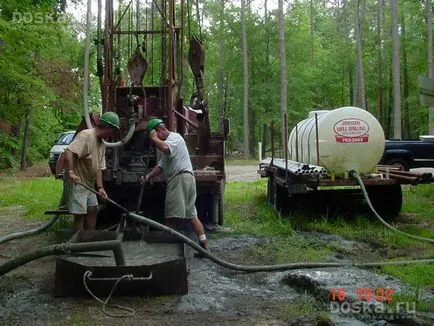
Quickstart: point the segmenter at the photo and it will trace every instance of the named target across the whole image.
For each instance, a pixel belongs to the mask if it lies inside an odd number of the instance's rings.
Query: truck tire
[[[401,185],[397,184],[392,185],[370,186],[366,188],[368,193],[369,198],[373,206],[377,212],[380,216],[388,218],[392,218],[399,214],[401,210],[402,206],[402,192]]]
[[[287,215],[289,212],[289,206],[290,208],[288,193],[286,189],[282,187],[277,184],[274,184],[274,189],[273,206],[277,212],[282,213],[280,214]]]
[[[267,195],[268,201],[274,208],[274,185],[273,181],[274,181],[272,177],[270,177],[268,178],[267,189]]]
[[[222,226],[224,222],[224,205],[223,194],[220,194],[218,204],[218,225]]]
[[[219,192],[214,193],[209,195],[209,203],[205,204],[208,214],[204,212],[204,214],[209,216],[208,221],[207,222],[213,225],[223,225],[224,219],[224,202],[225,180],[221,180],[219,187]]]
[[[395,158],[393,159],[388,160],[384,163],[387,165],[394,165],[399,167],[401,171],[402,170],[405,171],[409,171],[409,163],[404,159],[399,158]]]
[[[220,186],[220,193],[218,201],[218,225],[222,226],[224,222],[224,200],[225,182],[227,181],[223,180],[222,179]]]

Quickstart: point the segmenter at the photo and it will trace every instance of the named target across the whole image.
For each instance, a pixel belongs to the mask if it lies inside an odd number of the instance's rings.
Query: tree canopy
[[[393,137],[394,107],[392,68],[393,47],[392,40],[392,18],[390,0],[293,0],[287,2],[283,12],[285,38],[287,89],[287,111],[289,130],[313,109],[327,109],[356,104],[355,99],[362,94],[367,109],[379,119],[387,137]],[[33,162],[45,158],[56,133],[74,127],[80,118],[83,57],[83,42],[79,34],[84,27],[64,14],[67,0],[4,0],[0,5],[0,131],[1,168],[17,164],[23,140],[25,117],[31,118],[31,131],[28,161]],[[185,39],[191,34],[200,34],[206,50],[205,83],[213,126],[217,127],[217,115],[223,115],[231,119],[231,133],[227,146],[228,151],[245,150],[243,140],[244,132],[243,72],[244,66],[243,57],[248,59],[248,104],[250,154],[254,153],[256,144],[268,130],[263,126],[275,121],[275,127],[281,125],[280,94],[279,20],[278,9],[266,9],[271,1],[246,1],[244,18],[246,33],[247,55],[243,56],[241,10],[239,3],[219,0],[189,1]],[[418,75],[428,75],[427,48],[428,40],[425,1],[397,0],[399,36],[400,45],[399,58],[402,121],[402,137],[415,138],[428,132],[428,109],[419,102]],[[94,82],[91,86],[90,96],[95,106],[99,105],[99,89],[95,76],[96,59],[92,67]],[[33,19],[17,19],[18,13],[27,13]],[[192,84],[193,77],[187,74],[184,80],[187,85]],[[195,21],[199,11],[200,24]],[[358,91],[361,84],[364,92]],[[183,89],[188,92],[190,85]],[[362,75],[363,84],[358,79]],[[276,135],[276,144],[280,136]]]

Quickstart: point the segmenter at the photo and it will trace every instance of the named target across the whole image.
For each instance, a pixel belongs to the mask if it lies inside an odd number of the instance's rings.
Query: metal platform
[[[90,251],[72,255],[58,256],[56,263],[54,297],[70,297],[89,296],[86,286],[97,296],[106,297],[116,284],[113,296],[126,296],[182,295],[188,293],[187,272],[184,245],[168,233],[154,231],[141,233],[131,232],[117,233],[113,231],[83,231],[76,234],[70,241],[77,243],[94,243],[100,241],[108,241],[119,240],[121,250]],[[117,285],[116,282],[122,278]]]

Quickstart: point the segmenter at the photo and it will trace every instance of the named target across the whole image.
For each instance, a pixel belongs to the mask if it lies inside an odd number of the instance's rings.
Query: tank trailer
[[[388,165],[379,165],[385,146],[385,136],[381,126],[374,116],[367,111],[356,107],[344,107],[332,110],[319,110],[310,112],[308,118],[300,122],[293,128],[285,145],[285,158],[275,158],[273,153],[271,158],[267,158],[260,162],[258,173],[263,177],[269,178],[267,190],[268,200],[278,211],[289,211],[301,204],[327,206],[333,203],[339,207],[347,205],[353,205],[356,199],[362,196],[361,186],[365,188],[372,205],[378,213],[392,216],[397,214],[401,211],[402,203],[402,184],[415,184],[434,182],[433,178],[431,173],[416,173],[402,170],[400,166]],[[356,175],[360,177],[363,185],[358,182]]]

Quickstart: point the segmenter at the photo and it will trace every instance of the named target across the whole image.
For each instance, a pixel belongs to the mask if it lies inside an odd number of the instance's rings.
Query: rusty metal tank
[[[74,235],[70,241],[74,243],[92,243],[112,241],[119,241],[119,247],[115,250],[99,250],[59,256],[56,261],[54,296],[59,297],[82,297],[89,296],[91,291],[96,296],[106,298],[114,287],[113,295],[118,296],[128,295],[139,296],[168,295],[182,295],[188,293],[187,273],[184,244],[169,234],[155,231],[141,234],[134,232],[97,231],[82,231]]]

